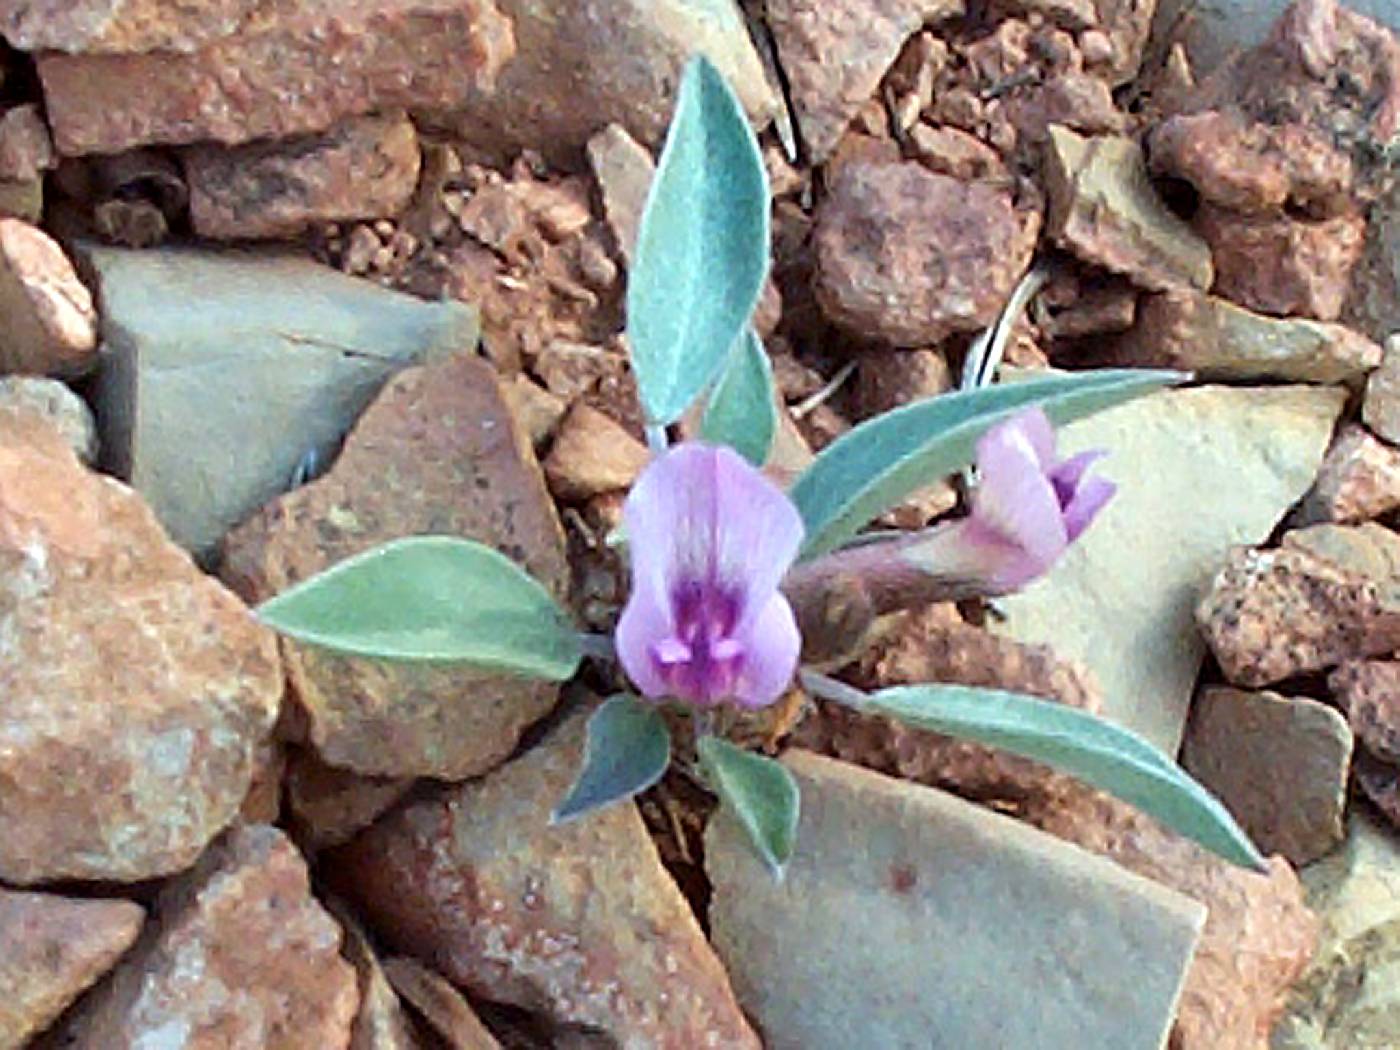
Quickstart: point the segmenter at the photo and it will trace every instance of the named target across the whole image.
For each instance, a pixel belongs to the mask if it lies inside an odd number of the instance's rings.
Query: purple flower
[[[642,693],[651,698],[674,698],[706,706],[732,700],[745,707],[762,707],[775,701],[789,685],[799,656],[800,638],[791,607],[777,587],[796,556],[804,533],[799,513],[784,493],[737,454],[727,448],[690,443],[676,446],[649,465],[630,492],[623,510],[632,563],[632,592],[616,630],[616,649],[625,670]]]
[[[1007,593],[1020,588],[1047,572],[1116,492],[1116,486],[1106,479],[1086,476],[1089,466],[1106,453],[1092,450],[1062,461],[1056,461],[1054,430],[1043,411],[1036,407],[1022,412],[986,432],[977,445],[977,465],[980,481],[971,498],[971,512],[967,517],[936,531],[905,554],[927,572],[976,582],[978,592],[985,594]]]

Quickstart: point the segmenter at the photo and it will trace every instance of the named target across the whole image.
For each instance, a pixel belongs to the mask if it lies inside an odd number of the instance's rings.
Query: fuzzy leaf
[[[565,799],[560,802],[552,816],[552,823],[563,823],[610,804],[636,795],[655,784],[665,772],[670,760],[670,737],[666,724],[657,707],[627,695],[617,695],[607,700],[595,710],[588,720],[584,761],[578,776]]]
[[[1039,405],[1056,425],[1083,417],[1188,378],[1184,373],[1148,370],[1103,370],[1090,372],[1057,374],[974,390],[945,394],[906,405],[861,423],[825,448],[795,483],[790,494],[802,515],[808,533],[801,557],[808,558],[829,551],[855,535],[860,528],[917,489],[972,463],[977,441],[985,431],[1024,408]]]
[[[721,801],[740,822],[760,856],[776,876],[780,877],[795,847],[799,815],[799,789],[795,779],[787,768],[775,760],[742,749],[719,737],[703,735],[696,744],[699,756]]]
[[[463,664],[525,676],[561,681],[573,675],[581,658],[579,634],[545,588],[511,560],[481,543],[446,536],[422,536],[397,540],[352,557],[266,601],[256,609],[259,620],[291,638],[348,655],[398,661]]]
[[[860,709],[889,716],[909,726],[993,746],[1049,765],[1129,803],[1170,828],[1233,863],[1256,870],[1264,870],[1263,858],[1224,806],[1163,753],[1138,736],[1076,708],[1019,694],[990,689],[945,685],[893,687],[872,694]]]
[[[756,466],[762,466],[767,460],[778,422],[771,362],[761,340],[751,327],[747,327],[733,351],[711,395],[702,421],[701,434],[706,441],[730,446]]]
[[[767,270],[769,247],[769,194],[766,174],[756,140],[738,99],[712,64],[702,56],[690,60],[681,83],[676,109],[645,207],[627,293],[627,336],[642,405],[650,422],[663,425],[676,421],[714,379],[754,311]]]

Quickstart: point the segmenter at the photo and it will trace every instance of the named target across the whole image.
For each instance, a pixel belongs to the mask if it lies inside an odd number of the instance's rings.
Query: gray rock
[[[802,816],[797,848],[782,882],[772,878],[733,819],[721,814],[706,832],[706,867],[715,888],[710,914],[716,948],[726,963],[741,1002],[760,1024],[771,1050],[890,1050],[913,1047],[1156,1050],[1164,1044],[1206,909],[1193,901],[1024,825],[946,794],[807,753],[793,750],[783,759],[802,784]]]
[[[1115,499],[1047,577],[999,603],[1007,618],[997,627],[1018,640],[1052,645],[1062,657],[1079,661],[1095,673],[1102,688],[1105,716],[1140,733],[1171,754],[1179,742],[1204,647],[1193,625],[1193,608],[1232,545],[1262,541],[1312,483],[1346,396],[1341,389],[1308,387],[1232,388],[1210,386],[1155,394],[1062,428],[1062,452],[1101,448],[1110,453],[1100,470],[1120,486]]]
[[[1400,1045],[1400,837],[1360,810],[1352,814],[1346,848],[1302,871],[1308,901],[1322,920],[1321,936],[1314,960],[1294,989],[1286,1014],[1273,1029],[1270,1050],[1379,1050]]]
[[[471,347],[479,336],[475,309],[459,303],[427,304],[338,273],[304,258],[247,252],[212,253],[173,249],[143,252],[93,247],[86,252],[97,278],[104,307],[101,322],[105,361],[98,387],[97,404],[108,464],[147,498],[176,542],[197,553],[208,554],[228,529],[286,489],[300,462],[310,453],[326,464],[355,419],[394,370],[417,360]]]
[[[1325,855],[1342,840],[1348,776],[1354,736],[1344,717],[1335,709],[1313,699],[1211,686],[1197,696],[1182,749],[1182,765],[1225,804],[1264,854],[1279,853],[1298,866]]]
[[[44,419],[60,433],[64,440],[83,463],[90,466],[96,460],[98,449],[96,426],[92,412],[86,402],[61,381],[34,376],[7,376],[0,379],[0,411],[33,413]]]

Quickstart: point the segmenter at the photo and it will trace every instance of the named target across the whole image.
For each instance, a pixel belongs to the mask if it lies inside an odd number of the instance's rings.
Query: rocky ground
[[[360,0],[335,6],[294,0],[0,0],[0,675],[0,1047],[205,1048],[1092,1046],[1180,1050],[1346,1050],[1400,1045],[1400,182],[1400,27],[1323,0],[1232,0],[1223,13],[1172,0],[670,0]],[[805,794],[799,853],[778,885],[687,779],[562,829],[547,822],[578,761],[582,712],[613,683],[594,672],[563,689],[477,674],[373,665],[276,640],[246,608],[350,554],[406,533],[449,532],[486,541],[524,564],[596,631],[612,627],[626,584],[607,536],[646,454],[620,332],[628,258],[681,63],[698,46],[717,61],[760,129],[774,194],[774,270],[757,318],[787,408],[771,471],[789,477],[854,422],[950,386],[966,348],[1033,265],[1049,275],[1008,351],[1013,367],[1170,366],[1197,380],[1067,427],[1067,448],[1105,447],[1120,495],[1049,579],[991,608],[941,606],[892,618],[841,676],[867,687],[929,680],[1011,688],[1099,711],[1170,751],[1221,797],[1271,860],[1264,876],[1229,867],[1120,804],[1033,763],[811,701],[796,692],[746,735],[785,752]],[[956,485],[935,479],[884,523],[914,529],[956,509]]]

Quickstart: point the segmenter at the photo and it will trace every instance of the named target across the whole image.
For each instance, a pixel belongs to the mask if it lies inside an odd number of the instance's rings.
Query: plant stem
[[[798,673],[800,683],[810,695],[835,702],[859,711],[866,706],[870,698],[866,692],[829,676],[808,668],[801,668]]]

